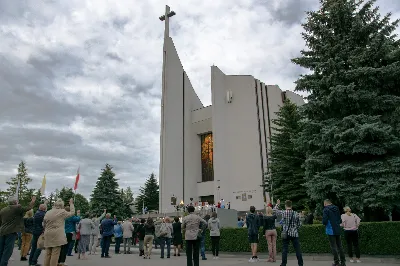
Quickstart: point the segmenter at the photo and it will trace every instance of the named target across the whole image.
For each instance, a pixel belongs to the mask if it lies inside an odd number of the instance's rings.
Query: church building
[[[299,105],[304,104],[303,97],[290,91],[282,91],[278,85],[268,85],[250,75],[228,75],[216,66],[211,66],[211,84],[212,106],[204,106],[198,97],[180,60],[172,39],[169,35],[168,22],[171,13],[168,6],[165,16],[159,17],[166,23],[163,52],[162,100],[161,109],[160,162],[159,182],[160,186],[160,206],[159,211],[165,213],[174,212],[176,204],[183,203],[207,202],[212,205],[223,199],[226,206],[230,201],[230,207],[239,211],[247,211],[252,204],[258,209],[263,209],[265,199],[269,196],[264,192],[265,182],[265,175],[268,171],[268,165],[270,146],[270,137],[273,132],[272,120],[276,118],[276,113],[286,98]]]

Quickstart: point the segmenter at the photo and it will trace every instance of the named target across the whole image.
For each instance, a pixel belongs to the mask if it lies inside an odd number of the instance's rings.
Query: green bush
[[[380,222],[378,223],[361,223],[359,230],[360,238],[360,248],[362,254],[375,255],[400,255],[399,242],[400,244],[400,222]],[[302,226],[299,233],[301,249],[303,253],[331,253],[328,239],[325,233],[325,227],[319,223],[315,225],[308,225]],[[223,228],[221,231],[220,250],[226,252],[250,252],[250,246],[247,239],[247,229],[243,228]],[[268,252],[267,243],[265,237],[261,235],[262,231],[260,230],[259,252]],[[282,247],[282,241],[280,237],[281,228],[278,228],[277,250],[281,253]],[[207,232],[206,245],[206,249],[210,251],[211,243],[209,235]],[[342,244],[347,251],[346,242],[342,234]],[[294,252],[292,246],[289,252]]]

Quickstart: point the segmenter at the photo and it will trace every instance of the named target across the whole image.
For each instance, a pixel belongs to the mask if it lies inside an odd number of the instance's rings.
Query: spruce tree
[[[20,204],[24,205],[25,207],[30,202],[33,195],[34,190],[28,188],[29,183],[33,180],[32,179],[28,177],[28,169],[27,169],[24,161],[20,161],[18,168],[18,172],[16,176],[11,178],[10,181],[5,182],[10,186],[8,187],[7,192],[8,196],[12,196],[14,195],[18,197]],[[18,184],[19,182],[19,186],[18,195],[16,195]]]
[[[143,211],[143,205],[150,211],[159,211],[161,212],[163,210],[159,210],[159,185],[154,173],[152,173],[145,182],[144,187],[140,187],[139,191],[140,193],[136,200],[136,208],[138,213],[142,213]]]
[[[112,171],[112,167],[107,163],[96,183],[96,185],[91,195],[91,209],[95,214],[100,215],[105,209],[113,215],[116,215],[120,218],[125,216],[123,208],[123,203],[119,188],[119,185],[115,177],[115,173]]]
[[[121,195],[123,202],[123,206],[124,210],[125,218],[128,217],[132,216],[133,212],[131,207],[135,204],[134,201],[132,189],[129,187],[128,187],[124,190],[125,189],[121,189]]]
[[[393,32],[397,28],[398,20],[391,22],[389,13],[382,18],[374,5],[375,1],[349,0],[320,0],[321,8],[317,11],[308,12],[303,34],[308,50],[301,50],[301,56],[292,60],[295,64],[309,69],[311,73],[303,75],[297,80],[296,90],[309,93],[308,102],[305,107],[306,121],[299,140],[307,156],[305,163],[307,191],[311,198],[320,202],[325,198],[329,198],[339,205],[349,205],[355,210],[363,209],[368,214],[373,208],[375,213],[379,210],[390,210],[400,198],[400,72],[400,44]]]
[[[294,209],[299,210],[303,210],[307,205],[309,199],[306,193],[306,189],[304,185],[305,181],[305,172],[302,166],[305,159],[305,153],[295,145],[296,139],[301,131],[301,120],[302,118],[297,106],[288,100],[285,100],[284,104],[276,114],[278,119],[272,119],[274,133],[271,137],[271,161],[270,165],[271,173],[271,177],[273,184],[273,197],[277,199],[288,200],[292,200]]]

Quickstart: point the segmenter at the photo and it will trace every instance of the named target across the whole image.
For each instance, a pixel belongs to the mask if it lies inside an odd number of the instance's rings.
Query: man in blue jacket
[[[334,262],[333,266],[344,266],[346,265],[345,261],[345,257],[340,238],[341,232],[341,226],[340,228],[341,220],[341,216],[338,207],[332,204],[331,200],[325,200],[324,202],[323,219],[323,223],[326,228],[326,233],[328,236],[331,248],[334,258]],[[340,255],[340,260],[339,258]]]
[[[33,227],[32,236],[31,249],[29,259],[29,265],[36,265],[38,266],[38,259],[40,255],[42,250],[37,248],[37,243],[40,236],[43,232],[43,220],[46,213],[47,208],[46,204],[41,204],[38,209],[33,218]]]
[[[111,239],[114,233],[114,227],[117,223],[116,215],[115,217],[114,215],[114,220],[111,219],[111,214],[107,213],[105,218],[101,223],[102,238],[103,242],[102,249],[101,257],[104,258],[110,258],[109,254],[109,250],[111,242]]]

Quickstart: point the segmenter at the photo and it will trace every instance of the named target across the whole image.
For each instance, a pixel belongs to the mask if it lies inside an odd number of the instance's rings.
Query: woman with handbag
[[[351,263],[355,262],[353,255],[353,246],[355,252],[356,258],[356,262],[358,263],[362,262],[360,260],[359,237],[358,228],[360,224],[361,219],[355,214],[351,211],[350,207],[346,206],[347,207],[344,207],[345,214],[341,215],[342,222],[341,226],[344,228],[345,238],[347,243],[348,253],[350,260]]]

